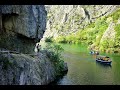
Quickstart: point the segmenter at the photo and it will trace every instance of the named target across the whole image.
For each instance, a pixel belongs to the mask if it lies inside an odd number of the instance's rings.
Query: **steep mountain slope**
[[[119,10],[120,6],[118,5],[61,5],[49,6],[50,5],[46,6],[46,10],[48,11],[47,28],[46,32],[44,35],[44,39],[47,37],[53,37],[53,41],[67,43],[84,43],[88,45],[94,49],[106,52],[120,52],[119,49],[120,46],[118,37],[120,36],[118,35],[119,29],[119,17],[120,19]]]

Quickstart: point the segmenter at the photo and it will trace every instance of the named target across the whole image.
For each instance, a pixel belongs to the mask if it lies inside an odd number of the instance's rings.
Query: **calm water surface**
[[[95,61],[95,57],[89,54],[89,52],[84,45],[72,45],[66,44],[62,44],[60,45],[64,48],[64,52],[62,54],[63,57],[65,62],[67,62],[68,66],[68,71],[67,75],[66,75],[55,84],[60,85],[120,85],[120,55],[107,55],[112,59],[112,63],[110,67],[110,65],[105,65],[98,63]],[[103,54],[101,55],[106,55],[104,54]]]

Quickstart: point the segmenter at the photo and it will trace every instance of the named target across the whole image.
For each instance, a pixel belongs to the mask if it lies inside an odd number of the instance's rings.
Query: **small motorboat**
[[[111,64],[112,62],[112,61],[109,57],[105,56],[97,56],[96,59],[96,61],[102,63],[107,64]]]
[[[111,60],[109,61],[102,60],[96,59],[97,62],[100,62],[106,64],[111,64],[112,61]]]

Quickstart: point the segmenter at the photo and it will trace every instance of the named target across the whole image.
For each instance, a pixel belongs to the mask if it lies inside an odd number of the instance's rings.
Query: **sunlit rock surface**
[[[44,37],[59,37],[57,36],[61,35],[65,36],[73,33],[77,33],[80,30],[82,30],[91,23],[96,21],[99,18],[103,16],[106,16],[114,12],[119,6],[120,5],[45,5],[46,9],[48,12],[47,27],[46,27],[47,29],[45,33]]]

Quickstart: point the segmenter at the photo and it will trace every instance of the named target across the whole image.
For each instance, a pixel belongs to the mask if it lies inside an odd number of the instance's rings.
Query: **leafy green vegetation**
[[[60,43],[66,43],[66,38],[64,36],[60,36],[54,39],[56,40],[53,41]]]
[[[56,76],[58,76],[62,75],[62,72],[64,68],[64,63],[63,59],[61,55],[61,53],[64,49],[59,45],[58,44],[46,43],[46,45],[45,50],[49,51],[47,53],[47,55],[54,64],[56,68],[55,67],[56,71]]]
[[[105,22],[106,18],[105,17],[101,17],[103,18],[99,19],[94,23],[89,24],[84,30],[80,30],[75,34],[73,34],[65,36],[60,36],[55,39],[56,42],[63,43],[70,43],[77,44],[84,43],[90,45],[94,43],[95,41],[97,41],[97,43],[99,43],[99,42],[101,38],[100,37],[101,36],[102,37],[103,32],[107,29],[108,25],[109,24]],[[99,40],[98,40],[97,40],[96,39],[96,35],[97,37],[99,35],[99,38],[98,37],[97,39],[100,39]]]
[[[119,22],[120,16],[120,9],[118,8],[117,10],[110,14],[106,16],[104,16],[104,15],[97,18],[96,18],[95,22],[91,22],[87,26],[85,21],[88,21],[84,19],[78,12],[74,12],[74,15],[69,16],[69,19],[65,22],[64,23],[59,25],[58,22],[56,25],[54,24],[56,28],[56,30],[59,30],[59,36],[52,39],[52,41],[60,43],[78,44],[82,44],[81,43],[88,45],[89,48],[91,45],[95,47],[93,48],[101,51],[104,52],[114,52],[112,53],[116,52],[120,52],[120,34],[119,36],[120,30],[120,26]],[[110,23],[114,23],[115,25],[116,26],[112,26],[112,30],[113,28],[115,33],[115,38],[103,38],[106,32],[107,28],[109,29]],[[71,31],[75,31],[76,32],[68,33]]]
[[[53,42],[53,39],[52,41],[53,37],[46,37],[45,40],[45,42]]]
[[[114,29],[115,29],[116,33],[115,38],[115,42],[114,49],[115,47],[115,52],[118,51],[116,52],[120,52],[120,24],[117,24]]]
[[[117,21],[120,17],[120,9],[117,10],[113,13],[110,15],[108,15],[112,17],[114,22],[118,22]]]

